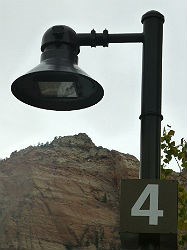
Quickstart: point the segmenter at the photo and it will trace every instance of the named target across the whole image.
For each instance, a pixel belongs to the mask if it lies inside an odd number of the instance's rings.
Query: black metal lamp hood
[[[23,75],[14,81],[11,87],[12,92],[16,98],[25,103],[36,107],[50,110],[65,111],[76,110],[92,106],[101,100],[104,94],[104,91],[100,84],[94,80],[78,67],[78,61],[79,47],[77,41],[77,35],[74,30],[66,26],[54,26],[46,31],[43,37],[41,49],[42,52],[40,64],[28,72],[27,74]]]

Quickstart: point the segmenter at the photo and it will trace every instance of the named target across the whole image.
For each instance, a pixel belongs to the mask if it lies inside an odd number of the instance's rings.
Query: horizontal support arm
[[[144,34],[142,33],[116,34],[108,34],[108,32],[106,29],[102,32],[104,33],[96,33],[95,30],[92,30],[91,33],[79,33],[77,34],[78,44],[80,46],[89,46],[94,47],[99,46],[108,47],[108,44],[111,43],[136,43],[143,42],[144,38]]]

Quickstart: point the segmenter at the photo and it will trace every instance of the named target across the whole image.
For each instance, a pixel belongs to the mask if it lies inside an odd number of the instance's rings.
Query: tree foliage
[[[181,247],[183,246],[187,247],[187,143],[185,139],[183,138],[179,141],[181,142],[177,144],[173,138],[175,134],[175,131],[171,129],[171,126],[167,125],[167,128],[164,128],[162,137],[161,138],[161,144],[162,154],[161,158],[162,162],[161,164],[162,172],[162,178],[165,179],[172,179],[176,178],[177,179],[179,183],[178,190],[178,242]],[[174,160],[177,165],[179,169],[179,173],[175,174],[174,176],[174,172],[170,167],[173,160]]]

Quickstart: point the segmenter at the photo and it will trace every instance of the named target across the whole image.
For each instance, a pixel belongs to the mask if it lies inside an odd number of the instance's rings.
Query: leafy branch
[[[178,242],[180,247],[182,247],[187,246],[187,191],[185,187],[186,181],[187,181],[187,177],[184,176],[184,173],[187,172],[187,142],[183,137],[180,142],[180,143],[176,145],[176,143],[174,139],[173,138],[175,134],[175,131],[171,129],[171,126],[167,125],[167,129],[165,128],[164,128],[162,137],[161,138],[161,145],[162,153],[161,157],[162,163],[161,161],[162,177],[164,179],[170,179],[172,178],[173,170],[170,168],[168,168],[170,163],[171,163],[172,159],[174,159],[180,171],[178,175],[179,176],[178,197],[178,233],[179,231],[178,238]]]

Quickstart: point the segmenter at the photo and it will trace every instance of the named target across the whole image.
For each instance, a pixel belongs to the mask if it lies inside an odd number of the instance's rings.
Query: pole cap
[[[152,11],[149,11],[142,16],[141,22],[143,23],[145,20],[145,19],[149,18],[154,17],[161,19],[162,22],[164,23],[165,20],[163,15],[159,12],[154,10],[150,10]]]

